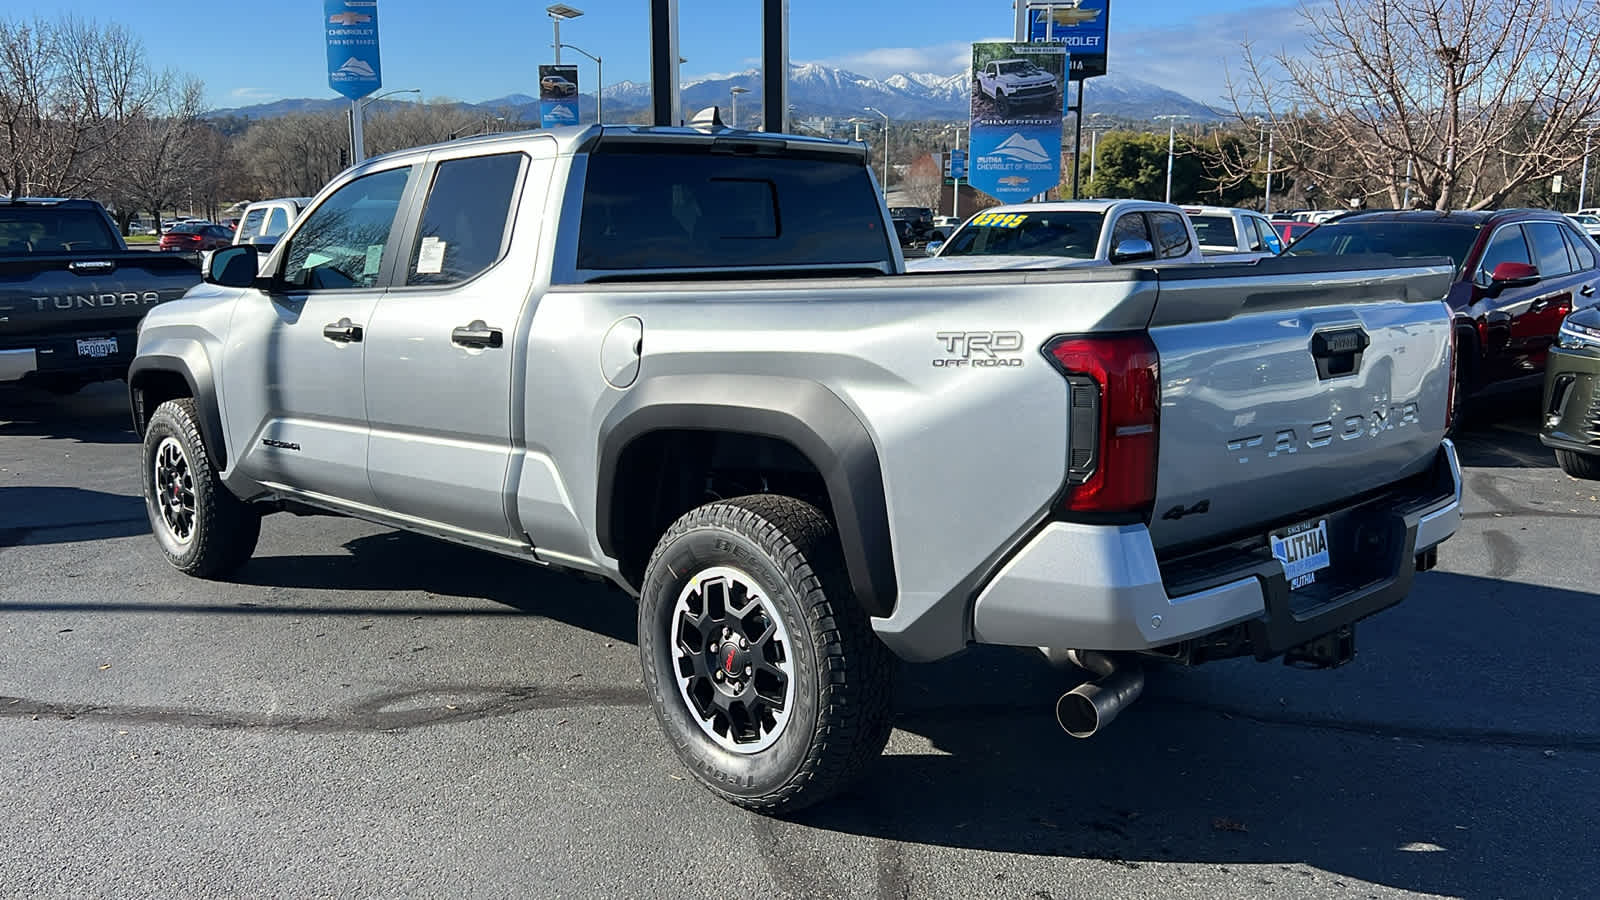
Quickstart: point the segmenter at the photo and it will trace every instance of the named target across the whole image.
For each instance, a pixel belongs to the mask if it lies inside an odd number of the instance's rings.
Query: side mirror
[[[1538,283],[1541,279],[1541,275],[1536,267],[1527,263],[1508,261],[1497,264],[1490,275],[1490,286],[1496,288],[1504,288],[1529,286]]]
[[[1140,261],[1155,258],[1155,250],[1153,245],[1150,241],[1142,239],[1125,239],[1114,247],[1111,256],[1111,263],[1123,263]]]
[[[929,257],[936,256],[945,243],[944,241],[936,240],[928,243],[925,248],[926,253]]]
[[[230,246],[212,252],[209,258],[203,262],[202,273],[205,282],[226,287],[251,287],[257,278],[259,253],[255,246],[244,244]]]

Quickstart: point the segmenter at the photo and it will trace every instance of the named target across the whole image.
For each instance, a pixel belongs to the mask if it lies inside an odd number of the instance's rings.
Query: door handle
[[[1541,297],[1534,301],[1529,308],[1529,313],[1537,313],[1547,309],[1550,305],[1550,298],[1546,297]]]
[[[361,326],[353,324],[349,319],[345,318],[336,323],[331,323],[324,326],[323,337],[341,343],[351,343],[363,341],[363,330]]]
[[[1582,287],[1579,292],[1582,296],[1587,297],[1593,296],[1595,292],[1595,288],[1593,284],[1587,284]]]
[[[503,334],[501,329],[490,327],[481,320],[476,320],[465,326],[458,326],[452,330],[452,343],[469,348],[500,348],[503,344]]]

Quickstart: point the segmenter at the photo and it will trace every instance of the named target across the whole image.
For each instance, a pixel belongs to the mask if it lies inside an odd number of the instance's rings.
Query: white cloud
[[[246,104],[264,102],[279,98],[280,94],[263,88],[241,87],[228,92],[230,99]]]
[[[841,68],[875,78],[881,78],[900,73],[928,73],[949,75],[970,67],[972,58],[971,41],[952,41],[924,47],[905,47],[873,49],[814,61],[821,64]],[[988,37],[979,41],[1005,40],[1005,37]]]

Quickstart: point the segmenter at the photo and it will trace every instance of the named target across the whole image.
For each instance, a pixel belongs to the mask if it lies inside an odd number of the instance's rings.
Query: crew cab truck
[[[1460,473],[1445,430],[1450,362],[1447,263],[1352,258],[1183,268],[908,275],[862,149],[844,143],[716,128],[591,127],[467,139],[369,159],[326,186],[261,266],[248,244],[215,252],[202,287],[149,313],[130,382],[148,512],[160,550],[182,572],[221,579],[251,557],[265,512],[316,510],[356,516],[542,565],[603,576],[636,596],[643,684],[674,750],[703,785],[736,804],[767,811],[794,809],[836,794],[879,753],[889,735],[891,659],[939,660],[978,642],[1042,649],[1087,671],[1056,711],[1073,734],[1093,734],[1140,692],[1143,664],[1249,655],[1330,666],[1350,660],[1355,622],[1400,601],[1459,521]]]
[[[93,381],[122,379],[133,356],[136,326],[147,310],[159,303],[175,299],[202,280],[195,257],[129,250],[103,206],[89,199],[16,198],[0,201],[0,383],[27,381],[57,393],[70,393]]]
[[[928,244],[929,258],[908,261],[910,272],[926,272],[1005,268],[1071,268],[1120,265],[1165,266],[1201,263],[1248,262],[1270,255],[1266,252],[1217,253],[1206,250],[1190,219],[1175,205],[1154,201],[1124,200],[1081,200],[1014,204],[991,207],[971,217],[945,241]]]
[[[1027,106],[1053,107],[1058,101],[1056,76],[1042,69],[1029,59],[992,60],[978,71],[976,77],[978,90],[993,101],[1000,115],[1010,115],[1014,110]]]
[[[1250,253],[1263,255],[1280,253],[1284,247],[1283,240],[1271,222],[1263,215],[1254,211],[1240,208],[1208,206],[1185,206],[1183,209],[1196,233],[1201,251],[1208,256]]]

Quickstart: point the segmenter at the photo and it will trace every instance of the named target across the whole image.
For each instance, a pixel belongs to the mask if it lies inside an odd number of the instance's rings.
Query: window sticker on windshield
[[[982,213],[972,219],[970,224],[974,226],[986,226],[1002,228],[1017,228],[1027,218],[1026,214]]]
[[[415,274],[438,274],[442,272],[445,252],[447,243],[434,236],[428,236],[421,239]]]
[[[367,248],[362,272],[363,276],[375,275],[379,270],[384,244],[374,244]]]

